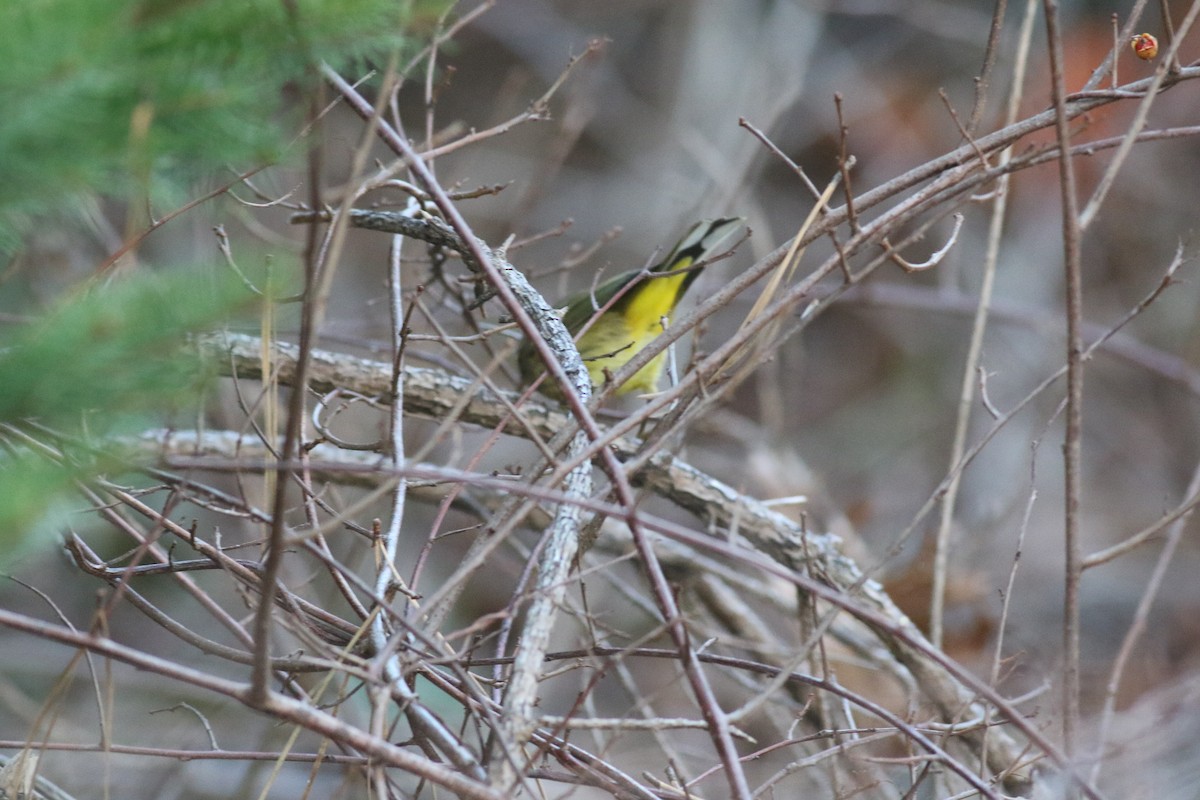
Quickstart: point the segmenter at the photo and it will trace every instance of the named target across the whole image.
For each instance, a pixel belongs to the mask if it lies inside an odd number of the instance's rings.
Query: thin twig
[[[991,306],[1000,246],[1008,204],[1009,174],[1003,174],[997,182],[989,225],[982,280],[973,320],[971,336],[965,360],[956,416],[954,438],[950,452],[950,469],[960,462],[966,443],[978,367]],[[945,589],[948,577],[950,536],[960,483],[960,471],[951,480],[942,499],[941,512],[936,538],[930,604],[930,639],[936,647],[942,645]],[[1011,125],[1016,121],[1024,91],[1024,84],[1035,16],[1036,0],[1027,0],[1018,37],[1011,86],[1006,106],[1004,125]],[[1001,151],[996,162],[1001,169],[1011,161],[1012,149],[1010,145]]]
[[[1082,435],[1083,372],[1081,239],[1083,230],[1078,211],[1076,181],[1070,147],[1070,135],[1066,106],[1063,42],[1057,0],[1044,0],[1043,4],[1047,28],[1056,134],[1062,156],[1059,161],[1066,296],[1065,310],[1067,319],[1067,395],[1064,458],[1065,507],[1064,544],[1065,551],[1064,582],[1063,646],[1064,650],[1062,723],[1064,748],[1069,757],[1075,757],[1079,709],[1080,630],[1080,583],[1082,572],[1082,547],[1080,539],[1080,520],[1082,497],[1081,451]]]
[[[994,6],[987,42],[985,47],[983,65],[975,81],[975,98],[971,114],[965,132],[969,138],[975,134],[981,122],[990,86],[990,77],[998,55],[1000,38],[1004,28],[1004,20],[1007,4],[1006,0],[997,0]],[[1018,86],[1015,91],[1020,91]]]
[[[1166,571],[1174,563],[1174,556],[1182,539],[1190,513],[1190,508],[1188,513],[1177,515],[1170,524],[1165,542],[1156,562],[1153,572],[1147,581],[1128,630],[1123,638],[1106,684],[1103,707],[1096,733],[1095,761],[1089,778],[1094,784],[1098,779],[1105,760],[1100,756],[1106,748],[1108,731],[1112,723],[1121,682],[1137,643],[1148,625],[1150,610],[1162,587]],[[1200,492],[1200,466],[1194,472],[1185,494],[1193,497]]]

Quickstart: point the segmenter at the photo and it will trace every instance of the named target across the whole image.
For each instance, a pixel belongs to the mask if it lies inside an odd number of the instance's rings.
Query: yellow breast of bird
[[[605,371],[615,372],[663,332],[663,317],[668,317],[678,301],[678,295],[685,273],[662,278],[648,278],[631,290],[628,300],[596,320],[579,342],[580,353],[594,386],[601,386],[606,380]],[[650,393],[655,391],[665,363],[666,351],[657,356],[618,389],[618,395],[634,392]],[[686,267],[683,262],[677,267]]]

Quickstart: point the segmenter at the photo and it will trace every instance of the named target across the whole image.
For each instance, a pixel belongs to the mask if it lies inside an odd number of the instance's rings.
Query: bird
[[[648,270],[635,269],[618,275],[591,289],[574,294],[561,304],[567,306],[562,320],[569,333],[573,336],[594,388],[602,386],[610,375],[633,358],[663,332],[665,324],[690,286],[698,277],[704,266],[694,269],[688,268],[714,255],[719,247],[745,220],[735,217],[700,221],[692,226],[662,260]],[[663,351],[616,389],[616,394],[655,393],[668,355]],[[533,344],[526,338],[518,350],[518,364],[523,384],[528,387],[545,372],[545,366]],[[560,388],[554,380],[542,380],[539,387],[540,393],[557,400],[563,400]]]

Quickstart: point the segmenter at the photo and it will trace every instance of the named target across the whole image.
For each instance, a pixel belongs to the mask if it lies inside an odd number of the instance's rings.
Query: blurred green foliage
[[[366,64],[409,46],[449,3],[443,0],[9,0],[0,4],[0,52],[5,56],[0,82],[0,164],[4,164],[4,180],[0,182],[0,255],[11,254],[39,214],[62,213],[72,193],[95,191],[122,195],[134,188],[155,196],[217,169],[277,160],[299,128],[295,121],[306,105],[287,98],[315,84],[313,66],[323,59],[336,67]]]
[[[276,162],[290,152],[299,158],[307,146],[289,149],[321,84],[316,70],[321,61],[362,74],[373,63],[413,52],[448,3],[442,0],[6,0],[0,3],[0,109],[0,165],[0,259],[11,257],[36,225],[60,226],[92,197],[114,197],[127,202],[196,196],[196,182],[216,172]],[[45,523],[65,501],[73,480],[117,467],[103,435],[156,421],[182,404],[194,409],[203,394],[203,367],[184,345],[187,333],[216,325],[252,296],[226,269],[206,272],[165,264],[153,275],[147,268],[104,287],[75,288],[46,314],[20,328],[0,329],[0,564],[29,544],[35,530],[55,530]],[[63,449],[57,457],[39,450],[38,441]],[[74,440],[89,446],[72,448],[63,443]]]
[[[120,467],[119,453],[103,436],[133,430],[156,416],[177,408],[194,409],[203,396],[209,370],[186,346],[186,334],[216,325],[253,298],[238,279],[227,271],[212,275],[198,270],[178,270],[165,274],[144,273],[64,300],[43,318],[0,339],[0,438],[6,446],[0,453],[0,565],[32,544],[37,530],[54,531],[37,523],[48,519],[74,480]],[[43,442],[56,452],[52,455],[39,447]]]
[[[144,273],[63,301],[46,316],[6,337],[0,356],[0,422],[33,417],[55,427],[72,425],[83,411],[101,410],[111,422],[123,416],[167,408],[182,399],[196,394],[200,386],[201,370],[196,358],[180,351],[186,333],[212,326],[227,317],[238,304],[245,304],[252,298],[237,278],[224,271],[215,276],[194,270],[179,270],[164,274]]]

